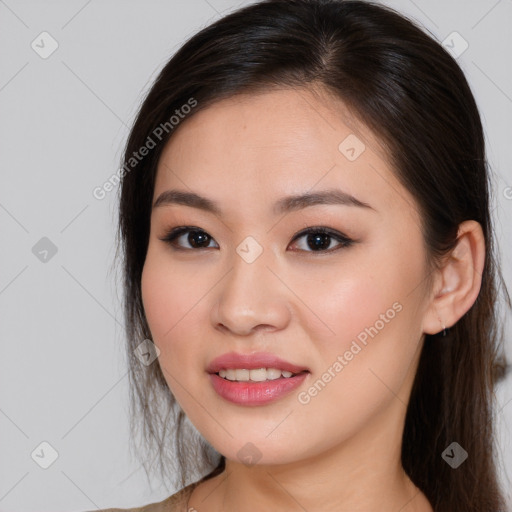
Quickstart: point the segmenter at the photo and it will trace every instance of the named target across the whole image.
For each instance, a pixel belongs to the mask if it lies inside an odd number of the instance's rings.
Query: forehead
[[[189,150],[193,145],[198,151],[185,155],[189,160],[200,159],[207,155],[216,160],[241,158],[248,161],[255,155],[267,162],[276,162],[290,160],[298,161],[305,156],[311,164],[311,159],[319,158],[320,162],[339,157],[339,143],[351,134],[361,140],[385,157],[377,139],[350,112],[340,100],[335,100],[320,89],[273,88],[262,92],[247,94],[239,94],[217,102],[184,120],[168,143],[166,153],[179,153],[181,148]]]
[[[187,188],[206,196],[214,196],[220,202],[242,203],[249,201],[276,200],[285,195],[302,193],[317,188],[339,188],[378,208],[378,203],[410,208],[414,203],[395,177],[379,139],[352,115],[341,101],[317,90],[288,88],[271,90],[256,94],[237,95],[218,102],[184,120],[169,141],[160,158],[154,196],[169,188]]]

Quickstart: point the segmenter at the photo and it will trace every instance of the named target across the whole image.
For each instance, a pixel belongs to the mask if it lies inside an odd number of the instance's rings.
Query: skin
[[[181,123],[160,157],[153,200],[170,188],[192,191],[220,203],[222,216],[184,205],[167,205],[153,208],[148,251],[142,277],[143,303],[154,342],[161,352],[158,361],[169,386],[185,413],[208,442],[227,458],[225,472],[195,488],[187,506],[199,511],[266,510],[432,512],[428,500],[406,475],[400,463],[401,440],[406,409],[425,333],[436,333],[454,324],[472,306],[479,292],[485,244],[479,223],[468,221],[460,225],[458,245],[437,271],[429,271],[420,228],[420,218],[414,199],[396,179],[379,140],[354,117],[344,105],[319,89],[275,89],[264,93],[231,97],[195,114]],[[271,404],[253,407],[231,404],[216,394],[204,369],[213,358],[230,351],[245,353],[268,351],[294,364],[308,367],[311,372],[299,389]],[[296,396],[318,380],[366,327],[372,326],[397,302],[402,309],[305,405]],[[283,196],[331,188],[342,189],[374,209],[343,205],[316,205],[282,215],[274,214],[270,205]],[[294,241],[295,235],[308,226],[326,226],[357,242],[345,248],[331,237],[332,252],[313,251],[304,236]],[[208,249],[193,249],[186,234],[178,239],[182,252],[161,240],[170,228],[183,225],[196,226],[212,237]],[[250,235],[263,247],[263,253],[249,265],[235,250]],[[366,149],[352,162],[337,147],[350,134],[356,135]],[[254,444],[262,456],[255,465],[244,465],[236,454],[248,441]]]

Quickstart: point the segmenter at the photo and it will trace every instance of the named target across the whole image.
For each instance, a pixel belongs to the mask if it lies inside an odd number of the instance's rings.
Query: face
[[[377,139],[348,113],[341,102],[310,90],[287,89],[225,99],[185,120],[166,146],[159,163],[154,195],[150,238],[142,279],[143,302],[153,340],[160,351],[159,363],[170,389],[191,421],[216,450],[232,460],[258,459],[259,463],[293,463],[336,450],[351,440],[368,449],[386,431],[401,437],[400,426],[422,345],[422,317],[426,309],[425,281],[427,270],[419,217],[413,198],[396,180]],[[168,194],[172,190],[200,195],[216,206],[215,212],[188,197]],[[314,197],[286,202],[285,197],[338,192],[320,201]]]

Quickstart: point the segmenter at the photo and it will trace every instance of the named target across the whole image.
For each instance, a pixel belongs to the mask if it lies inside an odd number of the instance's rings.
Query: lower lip
[[[231,381],[223,378],[216,374],[210,374],[210,378],[214,389],[221,397],[235,404],[250,406],[262,405],[276,401],[300,386],[308,374],[308,372],[304,372],[292,377],[286,378],[282,377],[274,380],[270,380],[259,382],[251,381],[245,382]]]

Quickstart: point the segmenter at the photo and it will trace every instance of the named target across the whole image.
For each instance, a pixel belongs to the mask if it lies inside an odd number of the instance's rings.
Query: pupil
[[[330,235],[321,233],[317,234],[311,235],[308,236],[308,245],[310,249],[315,250],[328,248],[330,244]],[[312,244],[309,243],[312,239],[316,241]],[[316,242],[320,242],[317,245]]]
[[[191,231],[188,237],[188,241],[192,247],[207,247],[209,244],[209,237],[206,233],[198,231]]]

